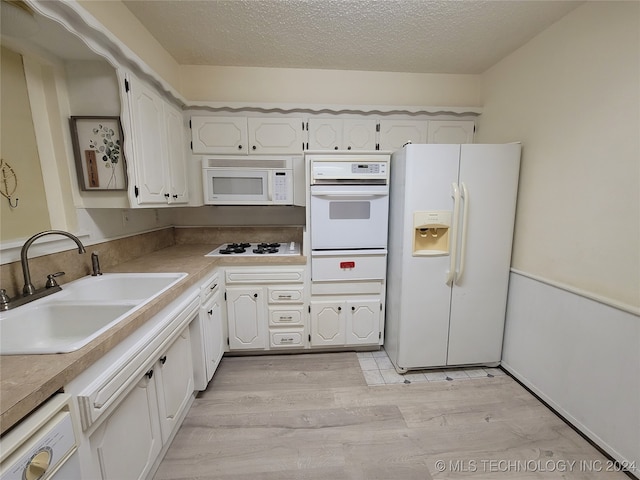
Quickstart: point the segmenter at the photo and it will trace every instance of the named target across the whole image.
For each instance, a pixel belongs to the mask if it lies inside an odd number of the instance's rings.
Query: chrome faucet
[[[31,282],[28,260],[28,250],[34,241],[41,237],[48,235],[62,235],[67,237],[74,241],[78,246],[78,253],[81,254],[86,252],[85,248],[79,239],[72,234],[65,231],[57,230],[49,230],[47,231],[39,232],[28,239],[21,248],[21,262],[24,278],[23,297],[34,295],[37,291]]]

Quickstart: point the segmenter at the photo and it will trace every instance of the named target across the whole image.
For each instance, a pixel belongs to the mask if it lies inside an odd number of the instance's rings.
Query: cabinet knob
[[[258,293],[254,293],[253,297],[254,295],[254,298],[256,298],[258,297]]]
[[[349,146],[348,145],[347,150],[351,150],[351,148],[353,147]]]
[[[147,372],[146,372],[145,376],[149,379],[151,379],[153,376],[153,369],[152,369]]]
[[[179,195],[175,194],[171,196],[175,199],[179,198],[178,197],[178,196]]]
[[[252,147],[252,151],[253,149],[254,151],[257,149],[256,145],[253,145]]]
[[[164,194],[165,198],[169,198],[170,196],[170,194],[168,193],[166,193]]]
[[[213,310],[212,309],[207,312],[209,314],[207,315],[212,315],[213,314]]]
[[[167,357],[165,354],[164,356],[160,357],[159,362],[163,365],[166,363]]]
[[[339,311],[341,311],[342,308],[340,306],[336,309]]]
[[[241,150],[242,150],[243,146],[242,148],[242,145],[238,145],[238,149]]]
[[[351,309],[353,311],[355,311],[355,306],[352,306]]]
[[[334,150],[338,150],[338,146],[336,146],[335,145]]]

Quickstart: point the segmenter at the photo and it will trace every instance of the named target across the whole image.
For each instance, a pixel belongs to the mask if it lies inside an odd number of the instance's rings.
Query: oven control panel
[[[386,184],[389,178],[389,169],[390,155],[386,154],[377,154],[379,155],[345,156],[315,155],[310,157],[310,163],[311,173],[310,177],[312,185],[322,183],[334,183],[338,184],[344,182],[355,181],[359,183]]]

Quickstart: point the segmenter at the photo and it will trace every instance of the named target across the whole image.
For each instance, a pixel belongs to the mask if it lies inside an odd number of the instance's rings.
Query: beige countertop
[[[4,433],[52,395],[60,390],[89,366],[178,297],[187,289],[198,285],[216,266],[289,265],[306,265],[306,256],[250,257],[205,257],[204,255],[218,246],[209,244],[171,246],[109,269],[104,273],[125,272],[184,272],[189,274],[164,295],[155,299],[79,350],[65,354],[33,355],[8,355],[0,356],[0,434]]]

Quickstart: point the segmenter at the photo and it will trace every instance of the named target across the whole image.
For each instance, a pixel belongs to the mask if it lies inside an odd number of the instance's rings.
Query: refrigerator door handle
[[[458,284],[464,272],[466,252],[468,218],[469,204],[469,196],[466,184],[463,182],[461,185],[461,198],[463,202],[462,230],[461,235],[460,258],[459,267],[455,279],[455,283]]]
[[[448,273],[447,271],[446,284],[451,285],[455,276],[457,260],[457,239],[458,235],[457,233],[459,220],[460,198],[460,190],[458,184],[454,182],[452,185],[454,204],[451,238],[450,243],[450,265]]]

